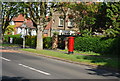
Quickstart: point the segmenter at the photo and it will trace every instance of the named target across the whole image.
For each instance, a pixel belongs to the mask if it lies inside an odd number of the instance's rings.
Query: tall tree
[[[90,3],[80,2],[82,3],[77,3],[71,4],[70,8],[72,9],[74,14],[75,14],[74,18],[74,22],[75,21],[77,26],[80,30],[81,34],[83,30],[88,29],[90,31],[92,31],[93,27],[93,25],[94,25],[96,20],[95,16],[98,11],[98,5],[94,3]]]
[[[24,7],[25,11],[26,17],[29,17],[33,22],[37,29],[37,42],[36,49],[38,50],[42,50],[43,48],[43,34],[44,28],[46,25],[47,23],[46,22],[47,8],[48,10],[47,5],[49,3],[45,2],[28,2],[23,4],[26,6]]]
[[[111,2],[108,2],[106,5],[106,19],[107,17],[106,23],[106,25],[107,31],[105,32],[110,34],[110,35],[116,37],[114,36],[120,35],[120,2],[113,2],[115,3]],[[112,33],[110,33],[110,32],[111,32]]]
[[[3,2],[2,5],[2,32],[4,36],[5,31],[7,28],[9,24],[13,17],[17,15],[20,11],[19,8],[21,6],[17,5],[20,3],[12,2]]]
[[[106,3],[102,2],[104,3],[100,3],[98,12],[96,16],[96,24],[94,25],[96,25],[95,29],[98,29],[105,30],[105,35],[111,37],[119,36],[120,34],[120,11],[119,13],[120,9],[120,2],[108,2]]]

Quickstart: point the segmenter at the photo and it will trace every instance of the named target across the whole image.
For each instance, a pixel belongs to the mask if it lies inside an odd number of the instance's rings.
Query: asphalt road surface
[[[18,53],[17,51],[3,50],[2,55],[1,57],[0,55],[0,59],[2,59],[2,77],[3,79],[10,78],[14,78],[31,79],[117,79],[119,78],[113,75],[117,75],[118,73],[111,72],[104,70],[100,69],[92,68],[88,66],[80,65],[69,63],[62,61],[48,58],[34,55],[28,54]],[[1,66],[0,68],[1,70]]]

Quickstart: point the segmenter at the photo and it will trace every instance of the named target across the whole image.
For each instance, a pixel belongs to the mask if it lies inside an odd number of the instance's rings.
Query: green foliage
[[[81,32],[82,36],[87,36],[85,37],[91,36],[92,32],[87,29],[86,30],[82,30]]]
[[[120,15],[119,17],[120,11],[119,13],[120,9],[120,3],[119,5],[120,2],[114,2],[116,3],[110,2],[106,3],[101,3],[99,6],[98,12],[96,16],[96,20],[94,29],[97,30],[101,29],[99,30],[105,30],[105,34],[103,34],[107,37],[118,37],[120,34]]]
[[[84,51],[94,51],[92,50],[97,51],[96,47],[98,47],[99,46],[98,41],[99,43],[99,38],[93,37],[77,37],[75,40],[75,50]]]
[[[9,38],[13,38],[13,43],[16,44],[21,44],[22,45],[23,44],[23,40],[20,36],[22,35],[17,34],[19,35],[5,35],[4,38],[4,42],[9,42]],[[36,38],[36,36],[25,36],[25,44],[30,47],[35,48],[36,46],[36,41],[37,43]],[[43,47],[49,49],[53,48],[52,47],[52,38],[50,37],[44,37],[43,40]]]
[[[14,29],[15,25],[9,25],[6,29],[5,33],[7,34],[8,33],[12,33],[13,30],[14,32]]]
[[[107,55],[107,54],[111,55],[115,55],[113,54],[118,55],[120,53],[119,49],[120,45],[119,46],[120,40],[119,42],[120,38],[105,38],[91,37],[77,37],[75,40],[75,50],[82,51],[91,51],[103,54]]]
[[[52,37],[46,37],[44,38],[43,39],[43,47],[49,49],[53,48],[52,47]]]
[[[81,31],[88,29],[90,32],[91,30],[89,29],[92,29],[92,27],[95,23],[96,19],[96,13],[98,10],[98,5],[94,4],[87,5],[87,3],[75,3],[77,4],[73,4],[69,7],[75,12],[73,12],[74,16],[74,20],[77,26],[80,30]]]
[[[110,28],[111,29],[106,29],[105,32],[106,37],[116,37],[119,33],[120,35],[120,32],[114,29]]]
[[[18,44],[22,45],[23,43],[23,39],[19,37],[20,38],[13,38],[13,42],[14,44]]]
[[[22,44],[23,40],[23,39],[19,37],[22,35],[18,34],[16,35],[5,35],[4,38],[4,42],[9,42],[9,38],[13,38],[13,43],[16,44]]]
[[[29,47],[34,47],[35,49],[36,45],[36,36],[26,36],[26,45],[31,46]],[[52,45],[52,38],[50,37],[44,37],[43,40],[43,48],[51,49]]]
[[[2,14],[1,15],[2,19],[1,17],[2,23],[2,33],[4,34],[6,30],[8,30],[7,26],[8,28],[10,24],[9,24],[14,16],[19,15],[17,14],[22,12],[20,8],[20,4],[19,6],[20,3],[14,2],[2,2]]]
[[[15,34],[17,35],[4,35],[4,37],[10,37],[15,38],[13,37],[20,38],[21,35],[19,34]]]
[[[36,36],[26,36],[25,39],[26,45],[34,48],[35,46],[36,48]]]

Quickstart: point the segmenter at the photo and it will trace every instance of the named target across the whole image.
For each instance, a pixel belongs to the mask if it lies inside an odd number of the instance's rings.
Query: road
[[[2,78],[6,79],[7,78],[14,78],[31,79],[117,79],[118,77],[112,75],[116,73],[109,72],[105,70],[98,69],[92,68],[88,66],[80,65],[69,63],[62,61],[48,58],[35,55],[27,54],[28,53],[24,54],[16,51],[4,50],[3,49],[2,56],[0,56],[0,59],[2,59]]]

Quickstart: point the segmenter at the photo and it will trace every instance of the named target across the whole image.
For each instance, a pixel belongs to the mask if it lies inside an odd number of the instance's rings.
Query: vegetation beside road
[[[0,46],[9,47],[18,47],[20,45],[16,44],[0,44]]]
[[[63,59],[72,61],[77,62],[83,63],[91,65],[102,66],[113,68],[118,69],[118,63],[119,65],[118,60],[117,58],[106,58],[108,59],[97,57],[99,58],[91,56],[79,55],[73,54],[69,54],[65,53],[67,54],[64,53],[51,50],[43,50],[29,49],[22,49],[20,50],[31,52],[40,54],[50,56],[57,57]]]
[[[102,58],[101,54],[92,52],[88,52],[78,51],[74,51],[74,54],[67,54],[67,50],[43,50],[29,49],[19,49],[21,50],[30,52],[34,53],[43,54],[41,55],[51,56],[63,59],[72,61],[76,62],[80,62],[80,63],[92,65],[99,66],[103,66],[116,69],[120,69],[120,63],[118,62],[118,58],[116,57],[117,58],[113,57],[105,57],[103,56]],[[2,46],[7,47],[16,47],[19,45],[15,44],[2,44]]]

